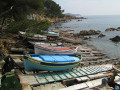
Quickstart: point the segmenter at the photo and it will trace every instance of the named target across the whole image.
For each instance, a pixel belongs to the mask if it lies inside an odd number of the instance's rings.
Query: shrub
[[[12,33],[18,33],[18,31],[26,31],[28,33],[32,33],[43,34],[43,31],[48,29],[50,25],[50,22],[46,21],[48,20],[42,21],[30,20],[26,19],[28,20],[24,20],[17,22],[14,21],[10,23],[9,24],[7,27],[7,32]]]

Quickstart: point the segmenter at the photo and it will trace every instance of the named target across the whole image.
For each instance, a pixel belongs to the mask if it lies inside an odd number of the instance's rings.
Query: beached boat
[[[73,54],[77,52],[78,47],[69,47],[57,46],[53,46],[54,44],[52,46],[52,44],[48,46],[49,45],[43,44],[44,45],[39,44],[35,44],[34,46],[34,50],[35,54]]]
[[[78,66],[81,60],[81,55],[71,54],[25,54],[24,57],[24,64],[25,70],[30,71],[40,70],[51,71],[60,71],[70,69],[75,67]]]
[[[47,40],[47,36],[38,34],[34,34],[28,35],[25,33],[27,32],[19,31],[19,36],[22,37],[26,38],[30,40],[37,40],[35,41]]]
[[[46,35],[49,36],[59,36],[59,32],[53,30],[49,30]]]
[[[42,35],[38,34],[34,34],[33,36],[28,36],[27,39],[32,40],[40,41],[43,40],[47,40],[47,36]]]
[[[32,48],[34,49],[36,44],[38,45],[42,45],[42,46],[62,46],[62,43],[54,43],[54,42],[36,42],[36,41],[28,41],[29,46],[33,46],[31,47]],[[38,53],[35,53],[35,54],[38,54]],[[43,52],[42,54],[44,54]],[[41,54],[39,53],[39,54]],[[35,51],[35,50],[34,51]]]

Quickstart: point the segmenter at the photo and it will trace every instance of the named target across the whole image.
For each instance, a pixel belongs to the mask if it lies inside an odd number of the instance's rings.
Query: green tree
[[[12,21],[14,22],[12,22],[8,25],[7,32],[12,33],[18,33],[18,31],[23,31],[29,33],[35,33],[40,34],[44,34],[43,31],[43,30],[47,30],[49,28],[50,24],[51,23],[45,20],[46,21],[41,21],[31,20],[25,19],[23,20],[22,20],[18,22]]]
[[[58,17],[62,17],[63,16],[62,12],[63,14],[63,10],[61,10],[61,6],[60,8],[59,4],[55,4],[57,3],[51,0],[45,0],[44,4],[45,8],[45,15],[48,17],[53,18]]]
[[[11,17],[16,21],[19,21],[24,19],[25,18],[27,14],[37,11],[41,11],[44,7],[44,0],[0,0],[0,14],[1,12],[0,16],[4,18],[8,17],[12,18]]]

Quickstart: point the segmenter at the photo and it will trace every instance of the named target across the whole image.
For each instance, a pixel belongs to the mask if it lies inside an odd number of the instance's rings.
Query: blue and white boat
[[[47,33],[47,36],[59,36],[59,32],[53,30],[49,30]]]
[[[40,70],[51,71],[60,71],[70,69],[75,67],[78,66],[82,58],[81,55],[73,54],[25,54],[24,57],[24,62],[25,70],[30,71]]]

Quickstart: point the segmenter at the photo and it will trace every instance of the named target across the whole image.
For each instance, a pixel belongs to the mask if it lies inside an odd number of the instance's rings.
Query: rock
[[[101,33],[102,34],[99,34],[98,38],[101,37],[99,38],[105,37],[105,35]]]
[[[116,36],[113,38],[111,38],[109,39],[115,42],[119,42],[120,40],[120,36]]]
[[[109,28],[105,30],[106,32],[109,31],[116,31],[118,29],[114,28]]]
[[[117,29],[117,31],[120,31],[120,29]]]
[[[90,31],[85,30],[84,31],[80,31],[79,35],[84,35],[82,36],[89,35],[93,35],[100,34],[101,31],[89,30]]]
[[[88,19],[84,17],[83,17],[79,17],[79,19]]]
[[[116,28],[119,29],[120,29],[120,27]]]
[[[84,38],[82,39],[87,40],[92,38],[89,36],[84,36]]]
[[[79,20],[77,21],[81,21],[83,20]]]

